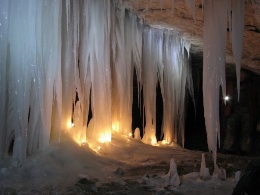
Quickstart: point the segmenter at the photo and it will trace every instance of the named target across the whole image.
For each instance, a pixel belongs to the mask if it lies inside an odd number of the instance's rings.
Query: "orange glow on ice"
[[[110,142],[111,142],[111,133],[109,132],[105,132],[107,133],[102,133],[99,138],[99,140],[101,143]]]
[[[112,125],[112,130],[118,132],[119,134],[119,131],[120,125],[118,121],[117,122],[113,122]]]
[[[75,126],[70,120],[67,122],[67,126],[69,129],[74,127]]]

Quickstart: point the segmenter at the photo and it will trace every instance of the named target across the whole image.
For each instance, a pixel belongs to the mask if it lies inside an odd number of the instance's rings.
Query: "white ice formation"
[[[22,161],[30,154],[37,150],[45,148],[51,141],[58,142],[61,134],[61,130],[70,131],[78,142],[85,138],[98,140],[102,142],[111,140],[112,130],[127,135],[131,130],[133,80],[134,70],[136,70],[139,89],[139,100],[143,88],[145,124],[143,142],[152,144],[157,142],[155,136],[156,128],[156,85],[160,85],[164,106],[162,134],[167,142],[177,141],[184,144],[184,104],[186,88],[192,93],[192,84],[191,73],[188,58],[189,48],[184,46],[190,45],[178,34],[170,30],[157,29],[144,25],[142,21],[124,7],[123,0],[65,0],[25,0],[21,1],[11,0],[0,0],[0,138],[0,159],[4,158],[13,139],[14,141],[13,158]],[[243,21],[243,12],[244,1],[221,0],[217,1],[210,0],[204,2],[204,15],[205,19],[204,38],[204,59],[203,84],[205,116],[209,150],[213,152],[216,162],[217,141],[219,134],[218,106],[219,90],[220,85],[225,95],[225,55],[227,15],[232,13],[232,32],[233,50],[239,73],[242,49]],[[72,128],[73,104],[75,108],[78,127]],[[186,0],[195,19],[194,1]],[[90,108],[92,112],[91,128],[86,128]],[[80,99],[75,106],[76,98]]]
[[[156,85],[160,84],[162,91],[164,107],[164,114],[162,134],[170,142],[178,140],[183,143],[184,137],[184,104],[186,87],[192,92],[191,72],[189,69],[187,44],[179,34],[169,30],[152,28],[144,25],[142,21],[134,14],[127,10],[121,0],[90,0],[86,1],[74,0],[40,0],[36,1],[32,0],[17,1],[13,0],[2,0],[0,4],[0,69],[0,109],[0,155],[3,159],[14,139],[13,159],[23,162],[27,155],[45,148],[51,142],[59,142],[62,131],[67,131],[78,144],[88,139],[93,139],[102,142],[111,141],[112,130],[128,136],[132,131],[133,74],[135,69],[139,88],[139,100],[143,89],[144,97],[144,113],[146,122],[143,143],[156,143],[156,105]],[[93,116],[87,129],[89,109],[91,109]]]
[[[209,169],[206,167],[205,155],[206,154],[202,153],[201,165],[200,169],[200,173],[199,174],[201,179],[209,179],[210,177]]]
[[[227,31],[227,23],[231,24],[232,30],[232,47],[236,64],[238,85],[239,89],[240,67],[243,44],[244,13],[244,0],[233,1],[229,0],[222,0],[216,1],[210,0],[208,1],[204,1],[204,35],[203,40],[204,44],[203,51],[203,91],[204,109],[205,123],[207,132],[208,148],[213,154],[214,165],[216,169],[217,142],[220,141],[219,113],[219,109],[220,87],[221,87],[223,96],[225,96],[226,92],[225,67]]]
[[[170,163],[170,168],[168,172],[165,176],[162,176],[162,177],[165,181],[164,185],[166,186],[170,186],[179,187],[180,183],[181,183],[180,180],[177,170],[177,166],[173,158],[172,160],[171,158]]]

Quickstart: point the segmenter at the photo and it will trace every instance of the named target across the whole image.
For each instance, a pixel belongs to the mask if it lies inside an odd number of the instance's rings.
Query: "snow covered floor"
[[[19,166],[15,162],[11,163],[11,158],[0,162],[0,194],[173,194],[231,194],[234,187],[234,176],[236,171],[244,169],[247,164],[252,158],[218,154],[218,161],[219,167],[225,168],[227,172],[227,181],[222,181],[215,177],[211,177],[206,180],[199,179],[198,173],[200,169],[201,152],[197,151],[189,151],[176,146],[154,146],[146,145],[141,142],[130,137],[114,134],[111,143],[100,144],[89,142],[81,147],[64,135],[60,144],[49,146],[46,150],[28,157],[24,164]],[[173,158],[176,164],[181,183],[179,187],[175,187],[171,185],[166,185],[165,176],[169,172],[170,160]],[[205,153],[206,164],[212,175],[213,169],[213,163],[210,154]]]

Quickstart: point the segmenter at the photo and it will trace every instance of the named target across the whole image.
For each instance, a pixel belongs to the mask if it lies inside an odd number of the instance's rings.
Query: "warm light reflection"
[[[129,133],[129,137],[132,137],[133,134],[131,133]]]
[[[111,133],[107,132],[106,133],[102,133],[99,138],[99,141],[102,142],[100,143],[111,142]]]
[[[118,120],[117,122],[113,122],[112,125],[112,130],[118,132],[119,134],[119,128],[120,126]]]
[[[170,144],[170,142],[166,140],[162,140],[162,142],[160,142],[164,145],[166,145]]]
[[[83,139],[81,141],[81,145],[85,145],[86,141],[87,140]]]
[[[151,137],[151,145],[157,145],[157,140],[155,136]]]
[[[67,122],[67,127],[69,128],[73,128],[75,125],[70,121]]]

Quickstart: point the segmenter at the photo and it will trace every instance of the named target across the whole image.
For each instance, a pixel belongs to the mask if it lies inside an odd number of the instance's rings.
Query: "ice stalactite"
[[[9,22],[8,24],[9,16],[9,1],[7,0],[2,0],[0,4],[0,98],[0,111],[1,109],[0,116],[0,159],[4,158],[5,151],[8,144],[8,143],[5,138],[6,138],[6,132],[7,134],[6,127],[6,114],[7,110],[6,103],[7,79],[6,81],[7,75],[7,65],[8,39],[8,34]]]
[[[191,12],[194,20],[196,20],[195,11],[195,0],[185,0],[187,5]]]
[[[244,8],[245,4],[245,0],[232,0],[231,4],[232,16],[231,14],[232,21],[231,36],[232,34],[231,40],[232,38],[232,49],[236,66],[237,86],[238,94],[238,98],[239,100],[240,84],[240,74],[242,55],[243,50],[243,46],[244,24],[244,15],[245,13]]]
[[[174,14],[174,0],[172,0],[172,4],[171,2],[172,5],[172,9],[171,7],[172,11],[172,14]]]
[[[220,87],[221,85],[223,97],[226,91],[225,70],[226,46],[227,11],[228,5],[226,0],[222,0],[218,1],[204,1],[204,35],[203,40],[204,44],[203,51],[203,90],[204,112],[205,122],[207,133],[208,149],[213,152],[213,156],[215,167],[216,169],[216,164],[217,142],[220,138],[219,115],[219,96]]]

